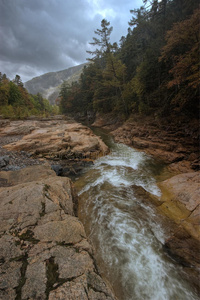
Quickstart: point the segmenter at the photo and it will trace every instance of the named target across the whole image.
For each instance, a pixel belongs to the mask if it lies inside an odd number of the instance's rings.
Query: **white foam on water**
[[[145,155],[143,152],[139,152],[125,145],[121,144],[115,144],[114,149],[111,154],[108,155],[103,157],[96,161],[96,166],[98,167],[99,164],[101,164],[105,163],[111,166],[115,166],[116,167],[118,166],[129,167],[135,170],[136,169],[137,169],[139,163],[141,163],[145,157]]]
[[[185,286],[172,263],[164,259],[163,260],[162,246],[158,241],[146,227],[146,224],[138,220],[134,220],[126,213],[121,212],[116,208],[107,207],[104,212],[102,205],[99,209],[99,224],[107,223],[106,227],[112,234],[108,234],[104,229],[100,230],[99,237],[103,257],[106,258],[106,263],[110,264],[111,268],[115,269],[116,273],[120,272],[122,277],[122,281],[127,294],[124,299],[136,299],[163,300],[180,299],[182,300],[197,299],[188,289],[187,285]]]
[[[118,186],[123,185],[128,187],[134,184],[143,187],[147,191],[153,194],[153,195],[160,196],[161,194],[160,190],[156,184],[155,180],[152,176],[146,177],[148,176],[143,176],[141,172],[138,174],[137,170],[142,163],[147,159],[147,155],[143,152],[139,152],[125,145],[121,144],[115,144],[115,150],[109,155],[105,156],[101,158],[96,161],[94,167],[100,170],[104,180],[110,182],[114,186]]]
[[[185,281],[180,276],[178,270],[162,251],[162,244],[164,241],[164,233],[160,225],[154,222],[154,210],[150,207],[138,200],[134,195],[134,189],[133,185],[140,186],[153,195],[160,196],[160,191],[152,174],[141,169],[143,164],[148,157],[143,153],[132,149],[124,145],[116,144],[111,154],[97,160],[88,173],[84,175],[82,179],[86,183],[79,192],[80,197],[85,199],[84,205],[82,209],[86,214],[86,218],[90,218],[91,235],[98,244],[98,251],[103,259],[111,279],[111,283],[115,284],[115,280],[119,280],[123,290],[124,298],[119,300],[196,300],[198,298]],[[92,212],[91,206],[87,216],[87,210],[92,201]]]

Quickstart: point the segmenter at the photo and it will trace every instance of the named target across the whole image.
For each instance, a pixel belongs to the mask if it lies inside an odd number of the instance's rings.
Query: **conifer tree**
[[[94,56],[93,57],[92,59],[88,59],[89,61],[93,61],[93,62],[104,57],[104,55],[111,52],[110,35],[113,29],[113,27],[108,27],[110,26],[110,22],[109,22],[105,19],[104,18],[101,22],[101,29],[97,29],[94,33],[98,36],[100,37],[96,38],[98,37],[93,37],[93,42],[92,42],[89,44],[93,46],[97,46],[99,47],[95,49],[97,50],[92,51],[88,51],[86,52],[90,54]]]

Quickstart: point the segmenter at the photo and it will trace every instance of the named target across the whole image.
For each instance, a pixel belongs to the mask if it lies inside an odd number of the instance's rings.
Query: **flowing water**
[[[162,245],[164,241],[164,231],[159,223],[153,206],[142,200],[141,192],[145,195],[145,191],[151,194],[160,197],[160,191],[156,184],[156,178],[161,172],[163,166],[157,163],[151,158],[142,152],[137,151],[125,145],[114,143],[110,137],[103,135],[111,150],[110,154],[96,160],[93,166],[88,169],[75,183],[79,196],[79,216],[85,227],[86,231],[96,250],[96,259],[102,273],[110,282],[119,300],[175,300],[173,299],[186,300],[199,299],[188,283],[181,274],[181,267],[176,264],[163,252]]]

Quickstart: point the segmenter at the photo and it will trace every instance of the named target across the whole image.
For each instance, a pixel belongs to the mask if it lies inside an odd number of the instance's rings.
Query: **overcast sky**
[[[142,0],[0,0],[0,72],[5,73],[12,80],[18,73],[24,82],[34,77],[48,72],[62,70],[85,62],[87,57],[91,57],[85,52],[91,48],[89,44],[95,35],[94,32],[97,28],[101,29],[101,21],[104,17],[113,27],[113,31],[111,35],[112,42],[119,42],[122,35],[126,36],[129,22],[131,18],[130,10],[139,7],[143,4]]]

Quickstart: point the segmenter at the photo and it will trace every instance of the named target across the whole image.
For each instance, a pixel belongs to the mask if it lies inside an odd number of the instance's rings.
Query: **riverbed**
[[[183,275],[182,267],[173,261],[163,250],[163,245],[166,237],[166,233],[162,227],[161,216],[159,217],[154,206],[140,195],[146,193],[150,196],[159,198],[162,194],[157,185],[164,173],[165,165],[142,152],[121,144],[114,143],[111,137],[105,133],[99,132],[94,132],[101,135],[105,142],[109,147],[111,151],[109,155],[100,157],[95,161],[93,166],[89,167],[76,181],[75,184],[79,197],[79,217],[85,227],[88,236],[94,246],[97,263],[103,276],[108,279],[115,293],[119,300],[172,300],[177,299],[184,300],[199,299],[195,292]]]

